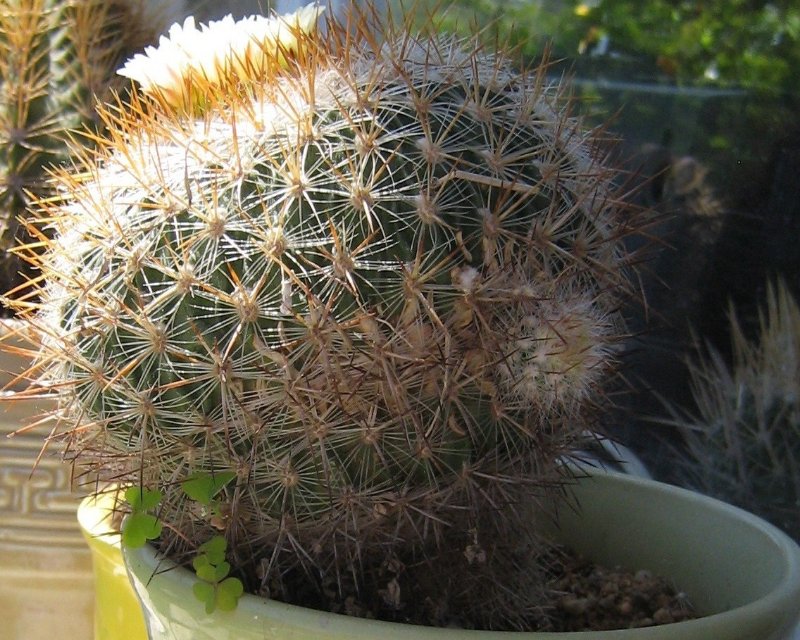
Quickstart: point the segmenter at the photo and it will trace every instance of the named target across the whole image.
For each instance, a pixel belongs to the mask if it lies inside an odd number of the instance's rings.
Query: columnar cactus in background
[[[97,120],[94,107],[96,98],[108,97],[109,90],[115,83],[115,71],[125,58],[155,38],[180,12],[179,3],[142,0],[4,0],[0,5],[0,281],[6,289],[17,281],[20,261],[8,251],[14,246],[19,224],[31,197],[45,197],[47,168],[69,158],[69,138],[82,130],[94,130]]]
[[[687,438],[690,455],[680,464],[685,482],[694,488],[758,514],[785,530],[796,539],[800,539],[800,308],[787,287],[782,283],[768,289],[766,311],[760,316],[760,332],[752,341],[746,337],[735,314],[731,312],[732,360],[730,364],[714,348],[690,366],[691,382],[699,414],[678,420]]]
[[[40,202],[41,217],[56,233],[35,265],[42,270],[41,303],[24,315],[42,334],[36,381],[61,396],[54,429],[68,438],[75,459],[103,478],[161,489],[162,547],[177,555],[222,531],[236,570],[277,592],[295,567],[305,568],[324,590],[332,581],[365,589],[369,567],[436,556],[449,543],[462,562],[491,562],[497,532],[510,532],[509,548],[531,528],[525,504],[562,479],[557,462],[581,432],[614,361],[620,299],[629,290],[621,241],[628,228],[625,210],[614,194],[613,174],[597,153],[598,137],[568,115],[560,87],[547,82],[544,68],[518,72],[506,57],[449,37],[419,35],[364,14],[315,30],[319,10],[309,6],[290,17],[176,25],[158,49],[150,49],[121,70],[143,89],[127,103],[101,110],[109,135],[98,156],[58,175],[60,199]],[[234,473],[213,516],[191,504],[179,484],[198,473]]]

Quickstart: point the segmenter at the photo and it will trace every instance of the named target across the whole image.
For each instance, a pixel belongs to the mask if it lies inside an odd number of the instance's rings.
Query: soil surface
[[[554,606],[550,609],[549,622],[554,631],[609,630],[652,626],[682,621],[697,617],[693,610],[686,594],[679,591],[668,581],[643,569],[635,572],[630,572],[617,568],[605,568],[573,554],[564,553],[556,563],[552,585]]]
[[[603,567],[562,548],[548,550],[543,559],[546,570],[543,601],[514,625],[516,630],[545,631],[574,631],[623,629],[661,625],[696,618],[688,597],[667,580],[644,569],[632,572],[617,568]],[[346,615],[419,625],[458,628],[480,628],[471,618],[471,614],[456,610],[437,588],[436,579],[430,580],[438,571],[418,572],[399,566],[390,568],[377,583],[384,586],[364,590],[360,595],[343,595],[331,584],[321,599],[300,588],[293,593],[294,597],[286,598],[274,592],[262,594],[278,599]],[[290,580],[296,588],[300,581]],[[497,631],[506,627],[491,626]]]

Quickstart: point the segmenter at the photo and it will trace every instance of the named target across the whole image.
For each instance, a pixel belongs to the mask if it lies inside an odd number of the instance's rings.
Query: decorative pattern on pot
[[[10,435],[54,408],[54,401],[8,397],[14,393],[13,381],[31,362],[23,354],[15,356],[8,350],[0,356],[0,388],[5,390],[0,398],[0,613],[2,617],[3,637],[43,640],[54,638],[90,638],[92,632],[93,590],[90,558],[76,522],[77,499],[73,489],[70,468],[62,463],[54,446],[51,452],[56,455],[40,457],[43,440],[42,428]],[[31,348],[30,344],[20,338],[8,337],[22,328],[17,323],[6,321],[3,326],[5,344],[20,349]]]

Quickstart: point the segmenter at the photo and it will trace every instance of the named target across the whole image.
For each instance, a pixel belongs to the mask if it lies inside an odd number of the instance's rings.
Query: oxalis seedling
[[[230,564],[226,561],[227,541],[222,535],[216,535],[200,546],[192,564],[198,580],[193,587],[194,596],[205,605],[206,612],[210,614],[216,610],[233,611],[244,591],[243,583],[237,578],[229,576]],[[122,543],[129,548],[138,548],[160,536],[163,526],[158,516],[151,513],[157,508],[163,496],[160,491],[137,487],[129,487],[124,494],[131,510],[122,527]],[[216,496],[236,475],[232,472],[223,472],[215,474],[203,473],[194,474],[180,484],[188,497],[202,505],[211,519],[221,517],[221,508]]]
[[[145,545],[148,540],[153,540],[161,536],[162,524],[158,517],[149,513],[157,507],[162,498],[161,492],[140,487],[129,487],[125,492],[125,498],[132,511],[124,521],[121,531],[122,543],[129,548],[139,548]]]
[[[182,489],[187,496],[204,507],[205,515],[212,520],[222,517],[219,501],[215,500],[217,495],[225,485],[235,478],[235,473],[231,472],[205,473],[194,473],[181,483]]]
[[[242,582],[237,578],[228,576],[230,569],[230,565],[225,559],[227,547],[227,542],[223,536],[217,535],[199,547],[197,557],[192,561],[198,580],[193,586],[193,592],[196,598],[205,604],[206,613],[211,613],[216,609],[227,611],[234,610],[244,590]]]

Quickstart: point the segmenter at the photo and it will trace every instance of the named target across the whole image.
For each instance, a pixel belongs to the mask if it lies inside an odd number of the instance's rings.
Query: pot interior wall
[[[720,503],[713,509],[703,497],[665,485],[642,489],[642,485],[625,476],[616,476],[612,492],[608,488],[609,478],[602,473],[574,485],[574,496],[580,505],[580,511],[564,508],[559,510],[557,536],[562,543],[607,566],[620,566],[633,571],[644,569],[670,577],[677,588],[687,593],[694,607],[704,615],[720,613],[764,597],[786,579],[789,569],[785,564],[785,553],[778,550],[786,541],[758,525],[754,516]]]

